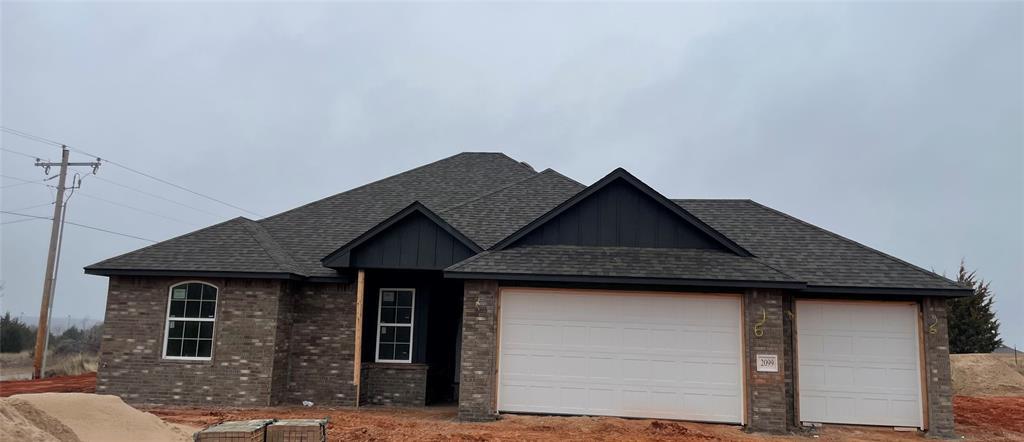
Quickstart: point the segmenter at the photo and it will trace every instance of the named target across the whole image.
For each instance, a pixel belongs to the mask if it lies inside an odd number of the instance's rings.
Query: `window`
[[[177,359],[201,360],[210,359],[212,354],[213,333],[216,310],[217,288],[211,285],[197,282],[188,282],[173,286],[170,290],[164,349],[164,358]]]
[[[414,289],[381,289],[379,298],[377,348],[376,362],[411,362],[411,352],[414,304],[415,293]]]

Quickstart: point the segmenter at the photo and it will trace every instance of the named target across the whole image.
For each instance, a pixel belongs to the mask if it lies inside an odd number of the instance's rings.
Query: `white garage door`
[[[914,427],[922,427],[920,352],[918,336],[917,305],[907,303],[807,301],[798,299],[797,306],[799,408],[800,421]]]
[[[743,409],[741,348],[740,298],[729,295],[661,294],[638,292],[609,292],[527,289],[502,289],[500,301],[499,411],[644,417],[742,423]]]

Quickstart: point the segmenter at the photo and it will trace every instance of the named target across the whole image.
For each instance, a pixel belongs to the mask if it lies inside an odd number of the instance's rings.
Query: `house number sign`
[[[756,357],[757,364],[756,369],[759,372],[778,372],[778,360],[777,355],[771,354],[773,355],[757,354]]]

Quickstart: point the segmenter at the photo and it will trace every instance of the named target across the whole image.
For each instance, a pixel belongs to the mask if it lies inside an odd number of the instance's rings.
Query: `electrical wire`
[[[52,145],[58,147],[58,148],[63,146],[63,144],[53,140],[48,139],[35,135],[25,132],[6,127],[0,127],[0,130],[11,134],[42,143]]]
[[[66,147],[70,150],[94,157],[98,160],[121,168],[164,184],[195,195],[247,213],[261,218],[264,216],[238,206],[199,192],[189,189],[185,187],[130,167],[124,164],[108,159],[102,159],[103,155],[98,155],[51,140],[25,132],[6,127],[0,127],[6,132],[39,142],[52,145],[59,147]]]
[[[156,243],[157,241],[150,239],[114,231],[69,221],[65,221],[66,224],[107,233],[130,238]],[[52,220],[52,218],[40,216],[30,215],[1,210],[0,213],[2,213],[36,219]]]
[[[97,175],[93,175],[90,179],[95,179],[142,194],[147,196],[165,201],[187,208],[210,215],[220,218],[222,215],[202,209],[183,203],[149,192],[143,191],[133,187],[125,185]]]
[[[40,158],[39,156],[35,156],[18,151],[12,149],[1,147],[0,146],[0,150],[19,155],[32,159],[37,160],[41,159]]]
[[[197,224],[179,219],[136,207],[126,204],[81,192],[78,192],[81,196],[101,201],[113,205],[125,208],[157,217],[193,226],[197,226]]]

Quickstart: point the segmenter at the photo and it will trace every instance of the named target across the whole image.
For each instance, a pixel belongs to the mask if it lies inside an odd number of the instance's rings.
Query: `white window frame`
[[[186,321],[209,322],[215,323],[219,312],[219,304],[221,293],[221,289],[215,285],[205,281],[190,280],[174,283],[168,287],[167,308],[165,314],[165,323],[161,356],[162,359],[171,360],[202,361],[210,361],[212,358],[216,341],[216,325],[214,324],[213,330],[211,336],[211,353],[209,357],[199,357],[167,356],[167,349],[170,321]],[[196,283],[213,287],[217,292],[217,296],[214,302],[214,318],[170,318],[170,310],[174,288],[185,284]]]
[[[413,352],[414,333],[416,292],[416,288],[381,288],[378,292],[377,327],[375,345],[375,362],[382,363],[412,363]],[[380,338],[381,330],[383,326],[394,327],[408,327],[410,335],[409,340],[409,358],[404,360],[398,359],[381,359],[379,354],[380,346]],[[381,321],[381,311],[383,299],[382,293],[385,291],[408,291],[412,293],[410,321],[408,324],[400,323],[385,323]]]

